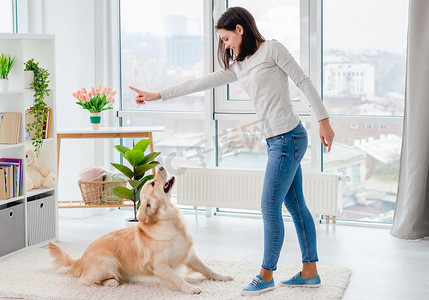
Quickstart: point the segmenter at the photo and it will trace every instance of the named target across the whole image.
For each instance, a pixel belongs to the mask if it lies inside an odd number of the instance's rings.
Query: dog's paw
[[[234,278],[230,276],[226,275],[219,274],[215,274],[211,279],[213,280],[222,281],[232,281]]]
[[[113,287],[117,287],[119,286],[119,282],[117,280],[113,279],[107,279],[109,280],[105,280],[102,284],[104,286]]]
[[[198,288],[194,286],[190,285],[190,286],[186,288],[187,289],[183,291],[187,293],[190,294],[200,294],[201,292],[202,291]]]

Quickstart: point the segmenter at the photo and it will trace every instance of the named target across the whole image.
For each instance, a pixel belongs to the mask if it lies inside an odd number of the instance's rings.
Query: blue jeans
[[[268,158],[264,181],[261,203],[261,207],[264,226],[264,254],[262,268],[273,271],[276,270],[278,261],[284,238],[284,225],[282,215],[282,204],[283,202],[292,217],[298,237],[299,242],[302,255],[302,263],[318,262],[316,239],[316,231],[314,221],[312,216],[306,205],[303,193],[302,182],[302,172],[300,162],[306,152],[308,140],[306,131],[300,121],[298,126],[289,132],[273,137],[266,139],[267,144]]]

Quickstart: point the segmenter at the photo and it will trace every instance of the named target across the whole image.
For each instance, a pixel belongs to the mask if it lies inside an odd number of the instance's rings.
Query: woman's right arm
[[[220,70],[216,72],[211,73],[202,77],[184,82],[177,85],[172,86],[163,90],[158,93],[151,93],[139,90],[133,87],[129,87],[138,93],[136,97],[136,102],[139,104],[143,104],[148,101],[153,101],[161,99],[166,100],[197,92],[205,90],[237,81],[238,79],[234,72],[230,69],[226,70]]]

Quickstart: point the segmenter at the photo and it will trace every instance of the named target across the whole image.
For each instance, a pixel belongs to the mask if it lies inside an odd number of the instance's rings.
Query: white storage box
[[[57,204],[55,200],[55,195],[46,193],[32,197],[28,198],[27,209],[28,231],[28,244],[29,246],[44,242],[49,240],[55,238],[56,234],[55,230],[56,218],[56,211],[55,207]]]

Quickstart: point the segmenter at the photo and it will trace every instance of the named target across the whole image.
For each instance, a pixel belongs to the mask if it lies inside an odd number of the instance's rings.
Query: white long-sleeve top
[[[234,61],[228,70],[220,70],[199,78],[187,81],[165,89],[160,92],[162,100],[166,100],[223,85],[239,80],[246,92],[253,101],[257,116],[261,123],[264,139],[288,132],[296,127],[300,120],[298,116],[293,110],[293,106],[290,100],[288,77],[292,79],[296,86],[302,91],[309,101],[318,121],[327,118],[328,114],[317,91],[310,80],[303,72],[290,53],[282,44],[275,40],[268,40],[260,44],[256,53],[242,61]]]

